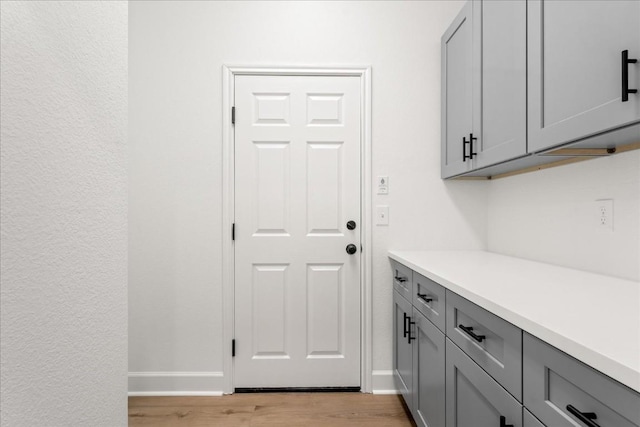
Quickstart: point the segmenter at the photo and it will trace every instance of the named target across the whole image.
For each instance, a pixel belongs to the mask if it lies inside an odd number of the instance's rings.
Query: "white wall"
[[[488,247],[489,251],[640,281],[640,150],[612,156],[493,181],[489,184],[488,209]],[[593,202],[598,199],[614,199],[614,232],[602,231],[594,225],[597,219]]]
[[[390,204],[390,227],[375,227],[373,237],[373,367],[378,375],[373,387],[389,388],[387,372],[391,369],[391,291],[387,249],[484,249],[486,237],[486,182],[443,182],[440,178],[440,36],[462,6],[462,2],[179,2],[130,2],[129,19],[130,220],[129,356],[130,390],[140,392],[213,392],[221,390],[222,352],[229,351],[229,343],[222,343],[221,266],[221,169],[222,65],[279,65],[300,66],[371,65],[373,70],[373,175],[390,175],[390,196],[374,196],[374,204]]]
[[[127,8],[126,2],[1,2],[1,219],[1,422],[3,426],[125,426],[127,422],[126,382],[127,368],[127,231],[126,208]]]

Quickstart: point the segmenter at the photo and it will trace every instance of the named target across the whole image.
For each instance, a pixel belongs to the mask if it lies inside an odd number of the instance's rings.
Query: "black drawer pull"
[[[637,59],[629,59],[628,54],[628,50],[623,50],[621,55],[622,63],[622,102],[627,102],[629,98],[628,95],[630,93],[634,94],[639,91],[636,89],[629,89],[629,79],[628,70],[629,64],[633,64],[637,63]]]
[[[408,279],[405,277],[397,276],[397,274],[394,278],[397,282],[402,283],[406,282]]]
[[[473,327],[467,327],[461,324],[460,323],[459,328],[460,329],[464,331],[464,332],[470,336],[475,340],[479,342],[481,342],[487,337],[484,335],[478,335],[473,332]]]
[[[500,427],[515,427],[511,424],[506,424],[506,418],[504,416],[500,416]]]
[[[404,318],[403,325],[403,330],[404,334],[403,337],[406,338],[407,336],[407,321],[408,317],[406,313],[403,313]]]
[[[598,419],[596,413],[590,412],[581,412],[572,405],[567,405],[566,409],[580,421],[584,424],[589,427],[599,427],[601,426],[592,420]]]
[[[410,316],[408,316],[409,321],[408,336],[408,343],[411,344],[411,341],[416,339],[416,338],[411,336],[411,326],[416,324],[414,323],[416,322],[412,322]]]
[[[434,300],[433,299],[433,298],[427,296],[427,294],[422,294],[418,293],[417,296],[425,302],[428,303]]]

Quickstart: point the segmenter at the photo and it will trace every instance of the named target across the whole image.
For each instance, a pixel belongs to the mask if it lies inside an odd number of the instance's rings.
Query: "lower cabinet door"
[[[446,343],[446,427],[503,427],[507,426],[522,427],[522,407],[519,402],[494,380],[468,356],[447,338]]]
[[[418,427],[445,427],[445,335],[432,323],[415,308],[413,308],[413,320],[415,324],[411,332],[415,338],[413,342],[413,372],[414,402],[413,417]]]
[[[394,317],[393,342],[393,361],[394,377],[396,389],[400,391],[409,409],[413,412],[413,358],[412,343],[410,342],[412,306],[409,302],[396,291],[393,291],[393,313]]]
[[[523,412],[523,427],[545,427],[539,420],[532,415],[530,414],[528,410],[524,409]]]

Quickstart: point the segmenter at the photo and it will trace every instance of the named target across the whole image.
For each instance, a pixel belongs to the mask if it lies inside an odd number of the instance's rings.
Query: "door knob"
[[[356,228],[356,224],[355,221],[349,220],[346,225],[348,230],[354,230]]]
[[[350,255],[352,255],[356,253],[357,251],[357,247],[353,244],[348,244],[346,247],[346,252]]]

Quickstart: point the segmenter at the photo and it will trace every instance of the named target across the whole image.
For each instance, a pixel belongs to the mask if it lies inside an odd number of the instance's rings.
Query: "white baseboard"
[[[372,373],[372,394],[399,394],[399,392],[396,388],[393,374],[393,370],[373,370]]]
[[[129,372],[128,377],[128,382],[129,396],[223,396],[223,388],[224,376],[222,372]]]

